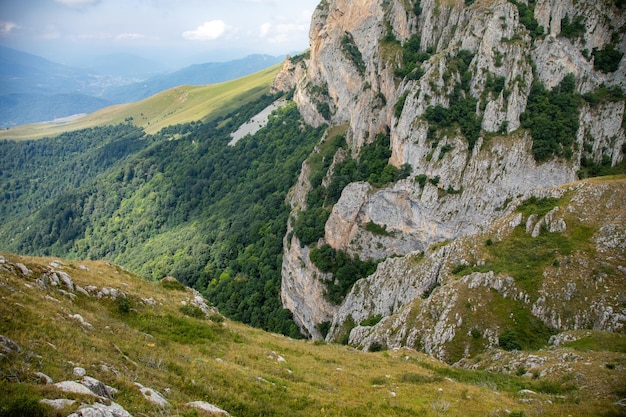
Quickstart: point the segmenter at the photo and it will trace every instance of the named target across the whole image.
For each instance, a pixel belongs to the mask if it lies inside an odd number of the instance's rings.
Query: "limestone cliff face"
[[[525,216],[514,211],[501,218],[480,234],[464,237],[442,247],[428,251],[424,256],[415,254],[385,261],[374,274],[356,284],[335,316],[330,338],[344,331],[343,323],[347,320],[357,324],[370,317],[380,315],[384,318],[375,326],[356,326],[350,333],[350,343],[367,349],[375,341],[390,348],[407,346],[420,349],[443,360],[455,361],[470,353],[477,353],[475,343],[487,347],[498,346],[498,334],[512,325],[498,311],[500,303],[507,304],[506,311],[516,321],[522,308],[554,331],[590,329],[623,332],[626,324],[626,305],[623,295],[626,255],[626,218],[621,208],[626,204],[626,181],[584,182],[536,193],[537,197],[552,197],[558,199],[557,206],[543,217]],[[586,230],[589,235],[585,244],[588,248],[557,255],[554,262],[543,270],[543,278],[538,288],[533,288],[505,273],[475,272],[462,276],[452,273],[461,266],[480,268],[485,262],[485,240],[492,239],[494,245],[506,243],[521,225],[528,240],[538,239],[542,228],[549,234],[560,234],[571,228],[573,235]],[[537,252],[541,251],[541,243],[537,241]]]
[[[466,7],[463,1],[421,0],[419,10],[403,0],[321,1],[312,18],[309,55],[297,63],[287,62],[278,89],[295,88],[294,97],[308,124],[348,125],[347,141],[354,156],[381,131],[390,134],[392,165],[411,164],[412,176],[380,190],[366,183],[351,183],[343,191],[326,224],[324,242],[364,259],[385,259],[393,255],[401,256],[381,263],[375,274],[357,283],[341,307],[330,304],[324,299],[320,273],[308,259],[308,248],[301,248],[297,238],[286,239],[283,272],[283,301],[305,333],[320,337],[316,326],[325,321],[333,322],[328,338],[337,338],[350,320],[356,323],[370,316],[381,315],[386,326],[402,330],[384,339],[391,345],[416,344],[419,337],[422,349],[445,358],[445,340],[452,340],[461,317],[448,317],[444,310],[455,302],[447,301],[442,311],[433,311],[439,292],[453,297],[454,286],[496,286],[504,291],[516,291],[515,281],[488,273],[465,278],[451,286],[437,287],[432,296],[418,306],[412,302],[442,283],[438,271],[444,259],[456,256],[455,239],[482,233],[501,217],[513,211],[516,198],[577,180],[583,156],[595,162],[610,160],[613,166],[623,160],[625,100],[621,99],[581,104],[572,158],[555,158],[537,163],[531,151],[533,140],[528,130],[519,129],[534,81],[542,83],[549,89],[558,85],[568,73],[574,75],[576,90],[582,95],[603,86],[626,88],[626,59],[622,59],[614,72],[595,70],[592,52],[613,45],[619,50],[626,51],[626,39],[617,29],[626,26],[626,13],[609,1],[536,0],[533,17],[543,28],[543,35],[537,35],[524,25],[518,6],[506,0],[479,0]],[[463,50],[470,52],[468,93],[477,100],[476,110],[481,122],[481,135],[472,147],[458,127],[441,130],[433,141],[432,128],[423,116],[429,106],[451,107],[450,96],[465,75],[454,71],[456,56]],[[394,70],[403,62],[400,44],[415,36],[421,39],[420,51],[428,52],[421,77],[398,77]],[[419,330],[401,326],[408,316],[424,315],[428,309],[431,318]],[[374,340],[370,329],[355,328],[349,339],[355,344],[367,347],[367,340]],[[561,36],[562,22],[582,23],[583,32],[576,36]],[[412,264],[413,259],[434,244],[449,241],[454,243],[430,253],[427,261]],[[293,194],[294,207],[304,208],[306,186]],[[384,237],[368,231],[365,226],[371,222],[387,228]],[[532,314],[541,315],[549,308],[535,299]],[[560,327],[557,319],[545,320],[558,329],[574,326],[574,321]],[[497,340],[497,329],[488,329],[492,342]],[[493,89],[495,79],[502,81],[501,88]],[[431,338],[424,336],[427,328],[433,329]],[[386,41],[390,36],[400,43]]]

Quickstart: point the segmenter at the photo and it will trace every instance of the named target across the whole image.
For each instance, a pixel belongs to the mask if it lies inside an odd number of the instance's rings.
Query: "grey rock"
[[[87,395],[95,397],[98,397],[98,395],[82,384],[75,381],[62,381],[53,385],[62,391],[71,393]]]
[[[8,338],[2,335],[0,335],[0,349],[6,354],[19,353],[21,350],[20,346],[15,342]]]
[[[41,398],[40,403],[47,405],[55,409],[56,410],[62,410],[65,408],[72,406],[77,401],[66,399],[42,399]]]
[[[47,375],[41,372],[36,372],[34,375],[38,378],[45,384],[50,385],[48,384],[53,384],[53,379]]]
[[[118,404],[112,401],[108,405],[97,402],[93,404],[89,405],[84,405],[76,412],[69,415],[68,417],[133,417],[131,414]]]
[[[83,376],[83,378],[80,383],[88,388],[97,395],[101,397],[112,399],[113,397],[118,391],[115,389],[106,385],[97,379],[92,377],[87,376]]]
[[[74,291],[75,287],[72,279],[70,275],[62,271],[57,271],[57,274],[60,280],[70,291]]]
[[[19,270],[22,274],[22,275],[29,276],[32,274],[32,271],[22,263],[16,263],[15,265]]]
[[[146,400],[158,406],[163,407],[169,407],[170,405],[166,398],[159,392],[149,387],[145,387],[139,383],[134,384],[139,387],[140,391]]]
[[[209,413],[217,415],[222,415],[228,417],[230,417],[230,414],[224,410],[214,405],[207,402],[201,401],[187,402],[187,406],[209,412]]]

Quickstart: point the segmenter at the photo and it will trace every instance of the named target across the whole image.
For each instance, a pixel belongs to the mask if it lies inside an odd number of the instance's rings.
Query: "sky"
[[[181,66],[196,63],[225,61],[256,53],[279,55],[303,51],[308,47],[308,35],[312,13],[320,0],[0,0],[0,45],[39,55],[56,62],[72,65],[99,56],[117,53],[128,53],[155,60],[170,66]]]

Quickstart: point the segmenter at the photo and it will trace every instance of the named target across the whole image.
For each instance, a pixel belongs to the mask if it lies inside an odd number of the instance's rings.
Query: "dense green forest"
[[[115,126],[107,126],[102,128],[88,129],[78,132],[69,132],[47,140],[22,142],[6,141],[0,142],[0,217],[6,222],[16,217],[22,217],[33,212],[49,199],[61,195],[65,192],[82,186],[126,157],[146,147],[151,142],[146,139],[142,130],[129,124],[122,124]]]
[[[235,146],[228,146],[231,132],[278,97],[268,95],[215,122],[172,126],[153,136],[145,136],[143,131],[128,124],[74,132],[55,138],[29,142],[4,142],[0,144],[2,201],[1,250],[28,254],[109,260],[155,280],[170,275],[201,291],[227,316],[268,330],[295,336],[299,335],[290,313],[282,308],[279,296],[281,277],[282,242],[289,214],[285,198],[297,177],[302,162],[320,139],[324,127],[314,129],[304,124],[294,104],[289,104],[274,113],[266,127],[242,140]]]

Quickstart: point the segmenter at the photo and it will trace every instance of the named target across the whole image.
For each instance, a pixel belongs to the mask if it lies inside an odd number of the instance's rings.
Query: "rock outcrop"
[[[513,1],[476,1],[468,7],[461,1],[445,2],[423,0],[411,8],[405,1],[362,1],[334,0],[321,2],[313,16],[310,35],[311,50],[297,62],[288,62],[274,87],[295,88],[294,98],[308,124],[348,125],[346,139],[353,156],[380,132],[390,135],[392,165],[410,164],[412,177],[378,189],[364,182],[347,185],[327,220],[323,243],[364,259],[382,260],[395,256],[382,263],[375,274],[358,282],[341,306],[327,302],[321,280],[328,279],[308,259],[309,250],[290,234],[284,245],[282,299],[303,332],[315,338],[322,337],[318,327],[325,322],[333,323],[327,338],[334,339],[351,324],[379,314],[383,324],[399,331],[384,339],[390,346],[411,345],[445,359],[447,342],[453,339],[464,316],[448,317],[444,310],[417,331],[401,324],[416,312],[414,303],[429,292],[448,291],[451,298],[440,301],[450,308],[454,303],[453,286],[446,288],[438,271],[456,251],[454,240],[487,232],[492,224],[514,212],[517,204],[546,189],[577,181],[583,163],[620,164],[624,157],[624,99],[580,100],[576,138],[572,138],[571,155],[537,160],[530,131],[520,127],[534,85],[541,83],[548,89],[557,88],[567,75],[572,73],[576,92],[581,95],[609,87],[622,91],[626,86],[626,60],[622,59],[612,72],[594,66],[595,52],[610,47],[626,50],[625,37],[615,29],[626,25],[626,14],[611,2],[538,0],[529,10],[535,15],[525,17]],[[459,124],[442,129],[425,116],[429,106],[453,107],[452,97],[473,97],[481,131],[473,143]],[[401,45],[419,37],[422,76],[399,76],[397,69],[405,64]],[[545,227],[549,233],[565,233],[567,225],[560,216],[565,207],[535,220],[530,234],[536,239]],[[547,319],[548,315],[559,316],[558,308],[547,309],[538,298],[527,307],[553,328],[563,330],[581,325],[572,320]],[[608,329],[617,329],[616,306],[592,307],[592,317],[578,319]],[[349,338],[352,344],[367,347],[375,331],[355,328]],[[291,195],[294,212],[305,210],[307,187],[298,186]],[[491,288],[506,277],[486,274],[473,276],[475,280],[487,279],[482,287]],[[577,21],[579,33],[562,33],[563,25]],[[371,222],[386,229],[385,235],[373,233],[365,228]],[[488,345],[497,344],[498,329],[489,329]],[[458,56],[469,57],[464,72],[459,70]],[[436,308],[429,297],[420,309]],[[430,251],[433,245],[453,241],[451,245]],[[428,254],[426,261],[413,262],[425,250]],[[460,280],[456,285],[468,287],[473,281]],[[426,327],[432,329],[430,338],[424,335]],[[515,289],[515,281],[506,284]]]

